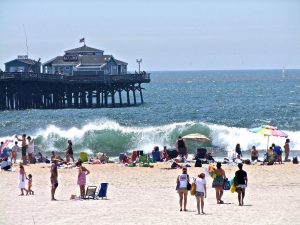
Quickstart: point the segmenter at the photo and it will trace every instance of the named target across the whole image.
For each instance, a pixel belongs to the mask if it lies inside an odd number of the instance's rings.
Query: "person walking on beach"
[[[239,160],[242,156],[241,148],[239,143],[237,143],[235,150],[235,152],[237,153],[237,157]]]
[[[22,137],[22,139],[18,138],[17,134],[15,137],[18,141],[21,141],[21,147],[22,159],[23,165],[26,165],[27,164],[26,155],[27,148],[26,139],[26,134],[23,134]]]
[[[65,148],[66,154],[66,162],[69,163],[70,161],[70,157],[73,161],[74,164],[73,150],[72,147],[72,141],[70,140],[68,140],[67,144],[68,142],[68,145],[66,149]]]
[[[80,189],[80,193],[81,199],[84,199],[85,195],[86,176],[87,175],[91,172],[90,171],[86,169],[86,168],[82,166],[82,163],[80,159],[77,163],[78,168],[79,166],[79,171],[78,175],[77,184],[79,185]]]
[[[179,199],[180,211],[182,211],[182,204],[184,200],[184,211],[187,211],[186,207],[187,205],[187,196],[188,192],[187,188],[189,181],[189,175],[187,173],[187,168],[183,168],[182,170],[182,174],[177,177],[176,184],[177,184],[176,189],[179,195]]]
[[[205,175],[206,174],[202,173],[197,176],[199,177],[195,179],[196,188],[196,192],[195,197],[196,197],[197,205],[198,214],[200,214],[200,202],[201,204],[201,210],[202,214],[206,214],[204,212],[204,198],[206,198],[206,184]]]
[[[28,189],[28,194],[30,195],[34,195],[34,191],[32,189],[32,176],[33,175],[29,174],[27,179],[28,181],[28,187],[27,191]]]
[[[12,163],[16,164],[17,154],[17,153],[19,150],[18,142],[16,141],[14,146],[12,147],[11,154],[11,163]]]
[[[26,195],[28,194],[28,190],[26,190],[26,173],[23,165],[21,163],[19,166],[19,182],[18,187],[21,191],[20,197],[21,195],[22,197],[24,195],[24,191],[26,191]]]
[[[55,192],[58,186],[58,169],[57,171],[58,164],[57,166],[58,159],[56,158],[54,159],[52,159],[52,163],[50,172],[51,174],[50,178],[51,184],[51,200],[53,201],[57,200],[55,198]]]
[[[290,139],[286,139],[286,141],[284,145],[285,155],[285,160],[283,161],[288,162],[289,160],[290,146],[289,147]]]
[[[186,157],[187,159],[188,150],[188,148],[187,144],[184,139],[181,138],[183,137],[179,136],[177,140],[175,145],[179,156],[181,156],[183,162]]]
[[[238,195],[239,206],[243,206],[244,205],[245,189],[247,186],[248,181],[247,174],[242,168],[243,168],[243,164],[241,163],[239,163],[238,166],[239,170],[237,172],[236,170],[235,176],[236,188]]]
[[[225,171],[221,168],[221,162],[217,162],[217,169],[215,169],[215,173],[216,175],[212,183],[212,187],[215,188],[216,194],[217,204],[223,204],[224,202],[222,201],[223,191],[224,179],[226,179]]]

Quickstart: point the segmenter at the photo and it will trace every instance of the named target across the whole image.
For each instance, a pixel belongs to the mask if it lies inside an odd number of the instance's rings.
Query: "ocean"
[[[190,154],[200,147],[206,147],[217,153],[225,154],[234,150],[236,144],[240,143],[243,151],[248,151],[253,145],[262,150],[267,148],[267,137],[250,132],[248,129],[268,124],[274,126],[288,134],[291,141],[290,145],[294,156],[300,151],[300,70],[286,70],[283,77],[281,70],[230,70],[225,71],[164,71],[151,73],[151,83],[142,85],[145,89],[143,93],[145,104],[135,107],[87,109],[37,110],[13,111],[0,111],[0,140],[13,140],[14,135],[26,133],[34,138],[35,144],[35,150],[48,153],[53,150],[59,152],[63,152],[67,145],[67,140],[72,139],[75,153],[86,151],[90,154],[98,152],[105,152],[110,156],[118,156],[120,152],[124,152],[136,149],[150,152],[154,146],[173,148],[177,137],[192,133],[200,133],[209,137],[212,141],[206,144],[196,143],[192,141],[188,142]],[[286,138],[271,137],[270,142],[283,146]]]

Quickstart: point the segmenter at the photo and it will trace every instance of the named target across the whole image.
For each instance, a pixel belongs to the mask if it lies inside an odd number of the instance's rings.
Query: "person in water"
[[[238,166],[239,170],[237,172],[236,170],[235,176],[236,188],[238,195],[239,206],[243,206],[244,205],[245,189],[247,186],[248,181],[247,174],[242,168],[243,168],[243,164],[241,163],[239,163]]]
[[[66,162],[69,163],[71,158],[72,159],[74,164],[73,150],[72,147],[72,141],[70,140],[68,140],[67,144],[68,142],[68,145],[66,149],[65,148],[66,156]]]
[[[179,136],[176,142],[176,146],[175,144],[179,157],[180,155],[183,161],[184,161],[185,158],[187,158],[188,152],[188,148],[187,144],[184,139],[183,140],[181,136]]]
[[[182,202],[184,206],[184,211],[187,211],[187,207],[186,209],[187,203],[187,196],[188,192],[187,188],[189,181],[189,175],[187,173],[187,168],[183,168],[182,170],[182,174],[177,177],[176,184],[177,184],[176,189],[179,195],[179,199],[180,211],[182,211]]]
[[[215,169],[215,173],[216,175],[213,181],[212,186],[214,189],[215,187],[216,195],[217,204],[223,204],[224,202],[222,201],[223,191],[224,180],[226,179],[226,175],[224,170],[221,167],[221,162],[217,162],[217,169]]]

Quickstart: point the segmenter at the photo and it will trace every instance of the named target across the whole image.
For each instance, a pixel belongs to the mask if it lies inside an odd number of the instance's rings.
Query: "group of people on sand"
[[[197,210],[198,214],[205,214],[204,209],[204,200],[207,196],[207,191],[205,175],[204,173],[200,173],[196,178],[192,178],[192,182],[186,168],[185,166],[182,170],[182,174],[179,175],[176,180],[176,189],[179,196],[179,201],[180,211],[187,211],[187,200],[188,192],[191,188],[192,185],[190,183],[191,181],[195,186],[195,196],[197,204]],[[243,170],[243,163],[238,163],[238,169],[235,173],[234,181],[236,186],[236,190],[238,194],[238,201],[240,206],[244,205],[245,190],[247,186],[248,182],[247,172]],[[222,164],[218,161],[215,171],[216,176],[214,178],[212,184],[212,188],[215,188],[217,204],[224,204],[222,198],[224,191],[224,183],[227,182],[227,178],[225,172],[222,168]]]
[[[285,156],[283,161],[283,157],[282,159],[283,152],[282,148],[278,145],[275,145],[273,142],[272,144],[266,152],[264,157],[264,161],[266,162],[271,161],[267,158],[271,156],[274,158],[274,161],[278,162],[280,164],[284,162],[288,162],[290,161],[289,157],[290,153],[290,148],[289,143],[290,145],[290,139],[286,139],[284,146],[283,145]],[[259,161],[259,153],[255,146],[252,146],[251,153],[251,160],[252,162],[257,161]],[[235,158],[239,159],[243,156],[242,153],[241,148],[239,142],[236,146],[235,151],[237,157]]]

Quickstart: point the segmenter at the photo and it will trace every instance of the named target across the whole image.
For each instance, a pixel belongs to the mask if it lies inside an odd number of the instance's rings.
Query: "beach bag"
[[[191,195],[195,195],[196,193],[196,185],[197,184],[193,183],[191,185],[191,190],[190,191]]]
[[[298,157],[293,157],[293,164],[299,164]]]
[[[223,189],[226,190],[230,190],[231,185],[230,184],[229,180],[228,179],[224,179]]]
[[[191,190],[192,184],[191,186],[190,182],[187,182],[187,190]]]

